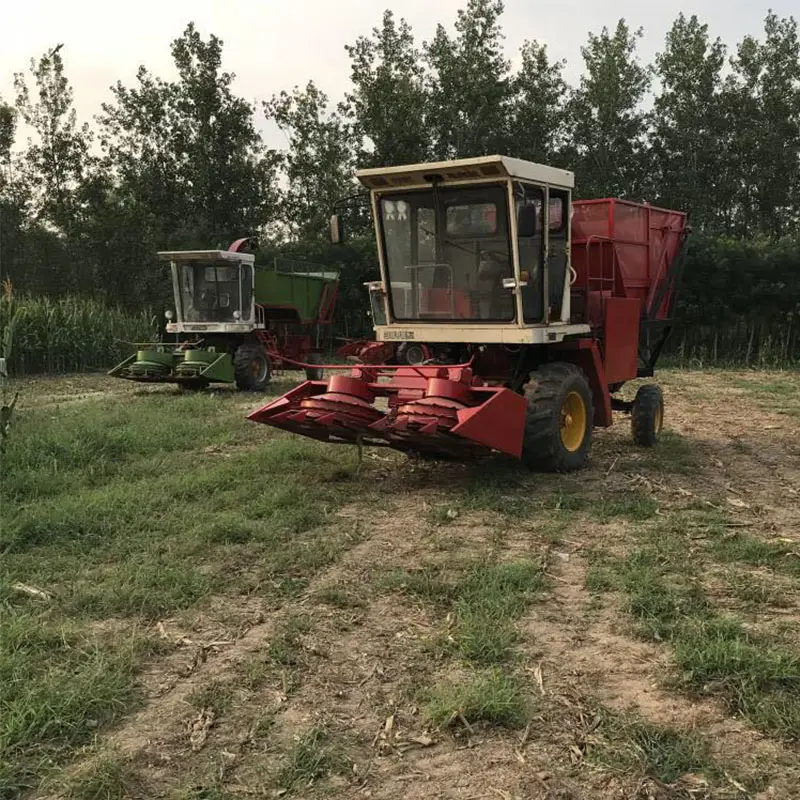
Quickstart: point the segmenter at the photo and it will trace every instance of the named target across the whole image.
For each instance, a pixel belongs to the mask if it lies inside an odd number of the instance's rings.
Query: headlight
[[[241,318],[241,314],[239,310],[234,310],[232,315],[234,320],[238,321]]]
[[[173,314],[172,310],[166,310],[164,315],[167,320],[169,321],[173,319]]]

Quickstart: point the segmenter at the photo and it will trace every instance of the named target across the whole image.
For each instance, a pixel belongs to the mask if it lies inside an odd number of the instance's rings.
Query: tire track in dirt
[[[637,640],[630,635],[631,621],[615,601],[599,604],[585,588],[587,563],[579,548],[568,553],[569,559],[556,559],[551,568],[556,578],[550,598],[522,622],[524,649],[530,665],[540,665],[545,692],[568,698],[576,698],[589,708],[597,704],[619,713],[633,712],[646,721],[667,728],[701,733],[721,763],[735,765],[746,774],[763,774],[765,764],[790,764],[796,761],[796,753],[750,727],[745,721],[732,717],[715,701],[703,699],[692,699],[662,687],[672,665],[668,647]],[[800,780],[800,767],[775,776],[765,797],[792,799]],[[586,526],[580,534],[588,547],[602,545],[605,526]]]

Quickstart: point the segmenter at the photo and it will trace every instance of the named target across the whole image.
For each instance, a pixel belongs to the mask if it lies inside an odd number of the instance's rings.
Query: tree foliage
[[[352,45],[345,46],[351,61],[351,77],[352,89],[346,97],[345,112],[353,124],[355,133],[364,140],[358,161],[363,166],[404,164],[424,162],[431,153],[430,135],[427,129],[429,108],[424,68],[410,27],[404,19],[396,22],[392,12],[388,10],[383,14],[382,27],[373,29],[371,37],[362,36]]]
[[[286,136],[289,147],[283,158],[283,170],[287,183],[281,199],[281,219],[290,238],[319,238],[325,231],[325,221],[332,212],[336,201],[349,191],[354,163],[353,127],[338,110],[330,110],[327,96],[311,80],[304,89],[295,88],[291,93],[284,91],[263,105],[266,118],[275,123]]]
[[[590,33],[588,44],[582,48],[585,71],[569,102],[568,112],[569,138],[568,152],[578,175],[579,192],[581,197],[620,196],[635,200],[643,199],[649,185],[646,152],[647,115],[641,106],[649,85],[649,71],[638,62],[636,54],[637,41],[642,37],[642,30],[631,31],[624,20],[620,20],[612,34],[605,26],[599,34]]]
[[[725,44],[698,17],[679,14],[652,64],[643,64],[637,51],[642,34],[622,20],[589,36],[582,50],[583,72],[573,87],[565,80],[565,61],[552,60],[543,41],[527,40],[516,55],[508,52],[503,35],[503,0],[467,0],[452,20],[440,23],[429,41],[420,43],[407,21],[385,10],[377,25],[345,47],[350,63],[350,86],[341,99],[331,100],[321,88],[325,76],[311,76],[302,88],[267,87],[268,100],[257,109],[236,93],[235,76],[224,69],[224,42],[189,25],[170,47],[176,75],[166,80],[142,65],[131,84],[116,83],[92,128],[77,119],[61,45],[32,61],[29,73],[16,75],[14,103],[0,101],[0,270],[22,293],[101,295],[134,309],[170,301],[168,278],[155,259],[157,249],[223,246],[238,236],[260,234],[266,255],[282,252],[344,269],[340,307],[349,334],[365,322],[363,282],[377,276],[371,228],[363,206],[348,214],[349,244],[337,249],[325,244],[327,217],[342,198],[359,191],[354,168],[500,153],[574,170],[577,197],[618,196],[686,210],[697,234],[686,280],[684,318],[691,345],[750,358],[754,351],[796,355],[800,317],[800,49],[796,19],[768,13],[762,31]],[[286,145],[278,152],[265,146],[262,132],[280,130]]]
[[[512,85],[509,62],[504,55],[502,31],[500,21],[504,7],[501,0],[468,0],[466,8],[458,11],[454,37],[440,23],[433,39],[425,45],[425,60],[429,68],[428,81],[429,91],[427,125],[431,133],[434,156],[441,159],[472,156],[503,152],[509,147],[509,113],[511,105]]]

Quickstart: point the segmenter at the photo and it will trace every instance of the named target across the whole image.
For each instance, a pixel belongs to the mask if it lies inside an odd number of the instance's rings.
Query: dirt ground
[[[337,524],[353,529],[352,543],[335,562],[316,573],[302,593],[278,605],[263,603],[257,594],[207,599],[205,605],[156,622],[148,632],[175,645],[166,654],[153,659],[140,679],[146,699],[138,710],[107,731],[66,770],[78,777],[107,757],[124,766],[124,796],[212,798],[291,795],[366,798],[511,798],[800,797],[798,746],[789,739],[767,735],[710,693],[700,697],[675,686],[672,646],[640,637],[619,593],[595,593],[586,584],[593,552],[624,554],[633,547],[641,524],[629,519],[575,512],[553,532],[550,498],[564,492],[591,497],[621,497],[630,492],[656,501],[656,522],[692,504],[714,508],[752,535],[800,551],[800,422],[796,391],[780,400],[747,388],[759,373],[665,372],[666,425],[690,454],[688,465],[660,465],[658,451],[643,454],[632,446],[627,421],[596,433],[590,466],[578,475],[511,478],[507,493],[530,492],[542,502],[530,516],[504,516],[471,504],[460,488],[464,466],[443,464],[408,465],[392,455],[368,453],[362,480],[381,481],[386,503],[350,501],[337,511]],[[523,681],[532,702],[527,724],[510,728],[478,722],[433,726],[424,713],[421,689],[459,678],[464,665],[437,645],[453,623],[449,614],[401,588],[387,588],[384,576],[487,559],[506,561],[524,557],[544,565],[545,589],[516,622],[518,637],[514,660],[507,668]],[[719,768],[713,777],[690,771],[668,784],[625,762],[592,757],[602,714],[700,736]],[[800,649],[797,583],[787,583],[785,604],[744,607],[716,586],[710,561],[706,588],[720,608],[767,632],[777,626]],[[91,402],[100,387],[80,383],[63,389],[62,402]],[[275,658],[276,641],[289,651]]]

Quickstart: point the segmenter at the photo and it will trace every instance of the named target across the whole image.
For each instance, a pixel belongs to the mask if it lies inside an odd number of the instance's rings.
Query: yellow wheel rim
[[[661,404],[659,404],[656,410],[654,420],[654,429],[656,434],[660,433],[662,429],[663,423],[663,408]]]
[[[586,429],[587,417],[586,405],[581,395],[577,391],[572,391],[565,397],[561,410],[561,419],[560,434],[562,443],[568,451],[575,452],[580,448],[584,441]]]

